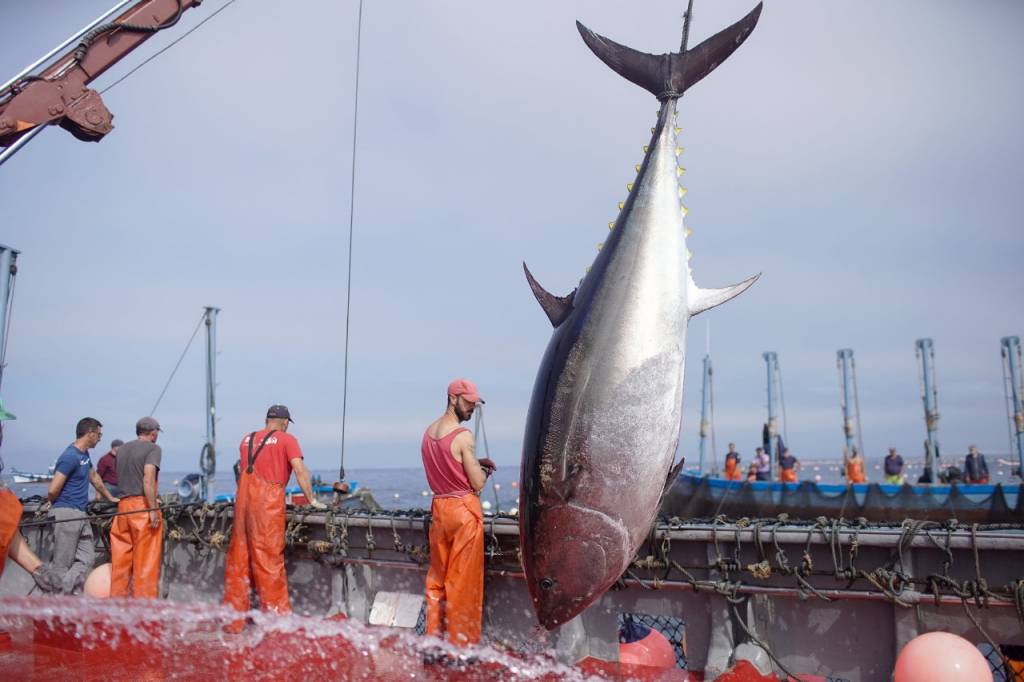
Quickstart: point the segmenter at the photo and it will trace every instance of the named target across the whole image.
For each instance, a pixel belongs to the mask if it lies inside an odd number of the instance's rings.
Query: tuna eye
[[[540,582],[541,587],[546,590],[550,590],[554,586],[554,582],[552,579],[545,577]]]

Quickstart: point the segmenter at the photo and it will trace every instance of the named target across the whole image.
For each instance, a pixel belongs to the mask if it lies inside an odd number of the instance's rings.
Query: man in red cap
[[[473,434],[459,424],[470,419],[477,406],[484,403],[475,384],[468,379],[457,379],[448,384],[447,408],[444,414],[427,428],[421,443],[421,454],[428,483],[433,493],[429,534],[430,566],[426,579],[426,634],[440,637],[446,634],[449,641],[457,645],[475,644],[480,640],[483,596],[483,526],[479,494],[496,465],[489,459],[476,460]]]
[[[291,419],[289,409],[283,405],[271,405],[266,414],[265,428],[252,432],[243,438],[240,445],[240,474],[234,510],[233,530],[226,560],[224,602],[240,613],[249,610],[251,593],[254,587],[262,609],[282,614],[291,612],[284,558],[286,517],[285,512],[285,488],[293,471],[300,487],[314,509],[323,509],[327,506],[317,500],[312,489],[310,471],[306,468],[298,440],[287,432]],[[244,620],[235,620],[223,627],[226,632],[239,633],[244,627]]]

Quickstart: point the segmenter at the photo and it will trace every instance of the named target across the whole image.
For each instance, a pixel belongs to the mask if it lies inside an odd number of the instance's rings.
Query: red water
[[[527,656],[486,646],[457,650],[435,639],[416,636],[405,631],[367,626],[351,621],[297,616],[280,617],[253,612],[251,624],[239,635],[225,634],[220,630],[235,614],[215,604],[189,605],[163,601],[95,600],[83,598],[0,598],[0,629],[10,634],[0,638],[0,679],[35,680],[221,680],[466,680],[688,680],[686,670],[620,669],[617,664],[590,660],[571,668],[544,654]],[[425,661],[425,655],[445,653],[445,663]]]

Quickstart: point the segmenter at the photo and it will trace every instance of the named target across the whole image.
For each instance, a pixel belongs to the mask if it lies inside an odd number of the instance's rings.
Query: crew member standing
[[[442,416],[427,427],[421,443],[421,453],[426,477],[433,494],[429,534],[430,564],[425,584],[426,602],[426,634],[442,637],[445,633],[449,642],[462,646],[480,642],[483,596],[483,527],[479,493],[496,466],[488,458],[476,460],[474,439],[470,431],[459,424],[470,419],[477,405],[484,403],[474,383],[466,379],[457,379],[448,384],[447,409]]]
[[[76,424],[76,440],[65,449],[56,462],[54,477],[48,488],[48,501],[53,504],[49,515],[55,520],[53,557],[49,564],[54,571],[62,576],[63,583],[61,591],[67,594],[79,593],[95,559],[95,547],[91,524],[85,511],[88,500],[88,487],[90,482],[102,497],[112,502],[118,502],[117,498],[111,495],[93,467],[89,451],[99,443],[102,437],[102,424],[94,418],[85,417]]]
[[[97,467],[97,471],[101,478],[112,495],[119,496],[117,472],[117,453],[119,448],[123,445],[123,441],[119,439],[114,439],[111,442],[109,451],[98,460]]]
[[[845,475],[848,483],[855,483],[857,484],[866,482],[865,468],[863,456],[859,452],[855,446],[850,454],[844,453],[844,463]]]
[[[903,472],[904,466],[904,460],[898,453],[896,448],[890,447],[887,455],[884,460],[884,467],[885,481],[887,484],[898,485],[905,483],[905,476]]]
[[[736,450],[735,443],[729,443],[728,446],[729,449],[725,457],[724,479],[729,480],[741,480],[742,474],[739,468],[739,463],[741,460],[741,456]]]
[[[288,408],[282,405],[273,405],[267,410],[265,428],[246,435],[240,443],[240,475],[234,510],[234,523],[226,562],[224,603],[243,613],[249,609],[251,590],[255,588],[262,609],[282,614],[291,612],[284,558],[285,540],[285,488],[293,471],[300,488],[315,509],[323,509],[327,506],[316,500],[312,488],[310,472],[306,468],[298,440],[286,431],[292,421]],[[245,624],[239,619],[225,626],[227,632],[240,632]]]
[[[119,516],[114,517],[110,537],[112,569],[111,574],[111,597],[158,598],[162,550],[162,515],[158,508],[158,475],[161,464],[162,450],[156,443],[161,429],[157,420],[151,417],[142,417],[136,424],[137,439],[121,446],[117,456],[118,481],[122,497],[118,507]]]
[[[788,449],[783,449],[779,459],[780,468],[779,481],[786,483],[794,483],[798,482],[798,478],[797,473],[801,467],[799,461],[795,456],[791,455]]]
[[[968,484],[987,484],[990,479],[990,473],[984,455],[980,453],[975,445],[970,445],[968,454],[965,459],[965,464],[964,471],[965,479]]]

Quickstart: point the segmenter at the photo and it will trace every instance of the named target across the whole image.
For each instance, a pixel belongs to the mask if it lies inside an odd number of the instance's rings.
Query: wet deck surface
[[[618,664],[588,659],[573,667],[564,666],[545,654],[526,655],[482,647],[456,651],[429,639],[390,629],[368,627],[347,621],[290,616],[282,618],[258,614],[240,635],[225,634],[220,630],[228,615],[219,607],[169,605],[165,602],[98,601],[69,598],[0,599],[0,629],[8,633],[0,638],[0,678],[29,681],[63,679],[88,680],[279,680],[284,678],[346,680],[639,680],[678,681],[703,679],[679,669],[621,668]],[[469,663],[459,655],[475,657]]]

